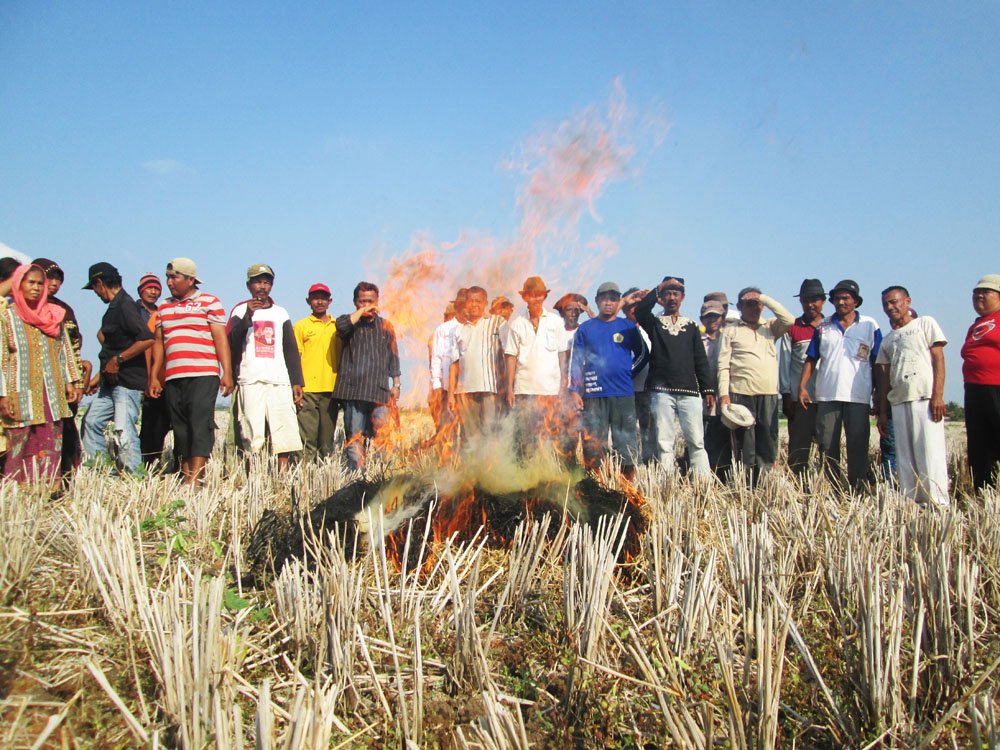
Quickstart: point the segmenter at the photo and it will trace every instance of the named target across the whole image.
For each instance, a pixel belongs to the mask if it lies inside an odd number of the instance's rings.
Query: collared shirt
[[[305,385],[303,391],[311,393],[331,393],[334,389],[342,351],[342,340],[336,334],[335,319],[331,316],[324,322],[312,314],[295,323],[293,331],[300,355]]]
[[[855,323],[845,329],[835,314],[823,320],[814,333],[806,355],[819,362],[816,371],[816,400],[861,403],[870,403],[872,395],[872,365],[877,356],[882,336],[877,323],[873,318],[858,314]]]
[[[705,351],[709,369],[710,377],[710,381],[713,385],[717,385],[719,342],[722,328],[720,328],[713,339],[708,333],[702,333],[701,338]]]
[[[379,316],[372,318],[361,317],[356,324],[351,322],[349,313],[336,318],[336,329],[343,345],[340,366],[333,393],[334,398],[346,401],[365,401],[383,405],[389,401],[389,379],[399,377],[400,366],[394,329],[389,321]]]
[[[801,317],[796,319],[792,327],[780,340],[779,393],[784,396],[788,395],[793,401],[797,401],[802,370],[807,356],[807,352],[816,328]],[[815,400],[815,385],[816,375],[815,370],[807,383],[807,392],[810,398]],[[817,320],[817,326],[822,319]]]
[[[195,293],[183,299],[172,297],[158,307],[157,327],[162,333],[165,352],[165,381],[183,377],[220,376],[220,371],[217,352],[211,330],[211,324],[226,326],[225,311],[218,297],[195,290]]]
[[[455,357],[454,349],[455,343],[455,334],[460,324],[455,317],[440,324],[435,330],[431,343],[430,360],[429,364],[432,389],[440,389],[449,390],[449,372],[451,364]]]
[[[718,380],[719,394],[774,395],[778,393],[778,364],[775,343],[794,323],[793,315],[778,302],[764,294],[760,294],[760,302],[774,312],[776,317],[752,325],[741,319],[738,323],[725,326],[720,333],[718,365]]]
[[[500,385],[500,375],[502,371],[502,350],[499,331],[505,321],[500,315],[488,315],[481,318],[475,323],[466,322],[456,328],[454,336],[454,358],[459,364],[456,393],[498,393]]]
[[[922,316],[901,327],[890,331],[882,340],[875,364],[888,365],[890,390],[887,395],[888,401],[894,405],[916,400],[929,399],[933,394],[933,367],[930,348],[935,344],[947,345],[947,339],[937,322],[929,316]]]
[[[139,341],[151,340],[153,336],[143,319],[134,300],[124,289],[120,290],[110,302],[102,319],[101,330],[104,340],[98,357],[102,371],[110,360]],[[127,359],[120,367],[116,384],[132,390],[145,390],[147,382],[147,369],[144,354]]]
[[[567,350],[566,331],[561,316],[543,308],[536,331],[527,312],[510,321],[508,337],[503,352],[516,357],[514,384],[514,395],[558,395],[562,385],[562,374],[558,354]]]

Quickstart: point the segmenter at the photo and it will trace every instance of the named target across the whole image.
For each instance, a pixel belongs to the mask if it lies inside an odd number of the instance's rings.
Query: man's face
[[[597,296],[596,301],[600,317],[604,319],[611,319],[617,315],[619,303],[621,296],[619,292],[606,292]]]
[[[900,290],[891,290],[883,295],[882,299],[883,309],[891,322],[895,325],[908,323],[910,319],[910,307],[911,299]]]
[[[467,320],[474,323],[484,316],[487,304],[487,296],[479,292],[474,292],[469,294],[466,298],[464,306],[464,313]]]
[[[509,321],[514,309],[513,303],[507,302],[500,306],[499,315]]]
[[[579,318],[583,311],[583,307],[576,302],[571,302],[563,307],[559,312],[564,321],[565,330],[575,330],[579,324]]]
[[[306,301],[315,317],[322,317],[326,314],[332,298],[321,292],[309,294]]]
[[[162,292],[161,288],[157,286],[146,286],[140,293],[140,299],[148,305],[151,306],[155,305],[158,301]]]
[[[978,288],[973,290],[973,305],[978,316],[990,315],[1000,309],[1000,292],[993,290],[982,288]]]
[[[763,307],[762,303],[759,300],[759,293],[755,292],[749,292],[741,299],[737,305],[740,311],[742,319],[749,324],[754,325],[759,322]]]
[[[677,314],[685,296],[684,290],[676,286],[668,286],[661,291],[659,295],[659,300],[666,315],[673,315]]]
[[[51,297],[56,295],[60,289],[64,280],[57,277],[54,278],[50,277],[46,279],[48,290],[48,295]]]
[[[701,317],[701,321],[705,328],[706,333],[713,334],[719,330],[722,320],[722,316],[716,313],[707,313]]]
[[[170,271],[166,273],[167,287],[175,298],[182,299],[194,288],[195,282],[194,277],[188,276]]]
[[[835,293],[831,300],[836,310],[838,317],[842,318],[850,315],[856,310],[856,301],[853,295],[849,292],[845,291]]]
[[[361,309],[365,307],[378,304],[378,294],[372,290],[365,290],[358,293],[357,297],[355,297],[354,302],[356,309]],[[375,310],[371,310],[363,315],[369,318],[374,318],[377,313]]]
[[[531,291],[521,293],[522,298],[528,306],[529,313],[537,314],[541,311],[544,301],[548,295],[548,291]]]
[[[247,281],[247,287],[254,299],[263,302],[268,300],[273,284],[273,279],[268,275],[259,275]]]
[[[102,279],[98,278],[92,282],[92,289],[97,296],[104,302],[110,302],[111,296],[106,287]]]
[[[822,310],[825,303],[825,297],[821,296],[814,296],[806,297],[802,296],[800,302],[803,313],[803,318],[809,322],[823,316]]]

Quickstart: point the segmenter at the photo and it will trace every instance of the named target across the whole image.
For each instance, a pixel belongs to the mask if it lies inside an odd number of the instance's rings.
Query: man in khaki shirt
[[[721,410],[727,409],[731,403],[746,406],[755,418],[755,425],[737,430],[735,436],[739,459],[751,472],[751,484],[755,485],[761,473],[772,468],[777,456],[778,432],[778,361],[775,343],[794,324],[794,317],[786,308],[754,287],[747,287],[739,292],[737,307],[741,315],[740,322],[723,327],[719,338],[718,389]],[[761,314],[765,305],[777,317],[761,321]]]

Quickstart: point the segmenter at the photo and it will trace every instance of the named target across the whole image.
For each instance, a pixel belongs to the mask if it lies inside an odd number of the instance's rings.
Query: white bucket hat
[[[740,404],[729,403],[721,408],[720,413],[721,421],[728,429],[733,430],[754,426],[755,420],[752,414],[748,408]]]

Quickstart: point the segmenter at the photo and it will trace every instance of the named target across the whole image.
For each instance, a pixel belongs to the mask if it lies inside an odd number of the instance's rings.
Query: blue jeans
[[[673,472],[675,467],[674,447],[675,443],[675,419],[679,420],[681,428],[688,449],[691,471],[707,476],[711,474],[708,456],[704,446],[702,400],[699,396],[689,395],[681,395],[658,391],[650,391],[650,407],[656,429],[656,456],[667,472]]]
[[[365,456],[365,438],[374,438],[378,429],[383,426],[388,418],[388,410],[386,406],[366,401],[349,400],[343,402],[344,423],[346,444],[345,449],[346,456],[351,468],[357,469],[363,467]]]
[[[140,406],[141,391],[118,386],[110,386],[103,382],[88,409],[83,422],[82,441],[87,456],[94,457],[108,452],[104,430],[108,423],[113,422],[115,438],[119,448],[119,457],[121,465],[129,471],[134,471],[141,462],[141,453],[137,428]]]

